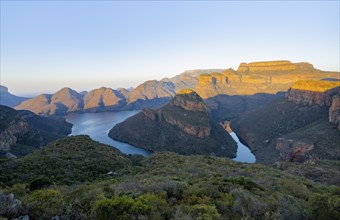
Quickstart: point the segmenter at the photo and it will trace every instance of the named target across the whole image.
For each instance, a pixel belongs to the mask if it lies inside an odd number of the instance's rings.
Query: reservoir
[[[89,113],[72,113],[64,117],[67,121],[73,124],[72,131],[71,135],[88,135],[94,140],[115,147],[125,154],[138,154],[146,156],[150,155],[149,151],[139,148],[133,146],[129,144],[113,140],[108,135],[109,130],[115,125],[136,114],[140,111],[138,110],[134,111],[127,111],[111,112]],[[232,132],[230,134],[237,143],[238,145],[237,153],[237,157],[232,160],[236,160],[234,161],[253,163],[255,162],[255,156],[251,152],[248,147],[242,144],[236,134]]]

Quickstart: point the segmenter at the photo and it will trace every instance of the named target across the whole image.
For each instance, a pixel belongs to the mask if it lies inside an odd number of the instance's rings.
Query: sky
[[[135,86],[147,80],[171,77],[190,69],[231,68],[236,69],[241,62],[249,62],[269,60],[290,60],[294,62],[310,62],[318,69],[336,71],[340,70],[339,1],[186,1],[28,1],[1,1],[1,79],[0,84],[8,87],[11,93],[19,95],[36,95],[42,93],[52,93],[64,87],[70,87],[78,91],[89,90],[103,86],[114,88]]]

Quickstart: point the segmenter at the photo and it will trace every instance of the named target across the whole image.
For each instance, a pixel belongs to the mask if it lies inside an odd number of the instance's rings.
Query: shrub
[[[189,209],[190,214],[194,219],[199,220],[217,220],[221,218],[221,217],[216,208],[214,205],[198,204],[197,205],[191,206]]]
[[[132,218],[138,219],[139,217],[147,215],[151,211],[151,207],[149,205],[145,204],[140,200],[136,201],[128,196],[122,196],[120,197],[116,197],[112,199],[107,199],[107,198],[99,200],[94,204],[93,209],[94,218],[100,220],[113,219],[128,220]]]
[[[51,185],[52,183],[53,182],[49,179],[45,177],[40,177],[35,179],[30,183],[29,188],[32,191],[44,188]]]
[[[321,194],[315,193],[309,198],[308,203],[313,218],[322,220],[325,219],[325,220],[330,219],[340,219],[340,211],[339,213],[340,207],[340,197],[337,195]]]
[[[54,216],[62,214],[63,206],[62,207],[63,202],[63,198],[60,192],[56,190],[49,189],[46,189],[42,190],[37,190],[31,193],[26,195],[23,199],[23,204],[27,207],[30,218],[31,217],[34,219],[38,217],[41,218],[50,218]]]

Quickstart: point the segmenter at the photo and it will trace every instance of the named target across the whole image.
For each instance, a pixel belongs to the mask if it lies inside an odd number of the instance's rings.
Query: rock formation
[[[5,105],[11,107],[17,106],[18,105],[22,102],[28,99],[28,98],[16,96],[10,93],[9,92],[7,87],[0,85],[0,105]]]
[[[300,80],[293,84],[291,88],[288,90],[287,95],[288,100],[292,101],[297,104],[302,104],[312,106],[310,105],[326,106],[330,106],[332,97],[336,94],[340,94],[340,81],[327,81],[305,80]]]
[[[145,109],[138,114],[129,118],[111,129],[109,133],[110,138],[129,143],[138,147],[153,151],[171,151],[183,154],[212,154],[222,156],[235,157],[236,151],[236,144],[230,136],[224,130],[219,124],[214,123],[211,119],[207,108],[202,99],[197,93],[192,90],[187,89],[179,92],[168,104],[157,110]]]
[[[340,96],[338,95],[334,95],[336,96],[333,96],[330,108],[329,109],[329,122],[333,123],[337,125],[337,128],[340,132]]]
[[[267,61],[265,62],[253,62],[248,64],[246,63],[241,63],[237,71],[240,72],[255,72],[274,71],[287,71],[294,70],[297,68],[296,65],[295,65],[289,61]]]
[[[15,155],[23,155],[28,153],[34,149],[41,147],[54,140],[64,137],[70,133],[71,133],[72,124],[68,123],[64,120],[56,118],[50,118],[38,116],[31,112],[26,110],[22,111],[17,111],[9,107],[4,106],[0,105],[0,125],[1,123],[0,132],[0,153],[2,156]]]

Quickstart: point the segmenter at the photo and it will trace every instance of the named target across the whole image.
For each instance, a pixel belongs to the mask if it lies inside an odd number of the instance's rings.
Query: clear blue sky
[[[339,70],[339,1],[325,1],[251,2],[243,1],[191,2],[131,1],[127,2],[105,1],[1,1],[1,84],[9,87],[11,92],[22,95],[54,92],[65,86],[72,87],[79,91],[104,86],[113,88],[135,86],[149,79],[159,79],[176,75],[188,69],[217,68],[237,68],[240,62],[249,62],[265,60],[287,59],[295,62],[306,61],[323,70]]]

